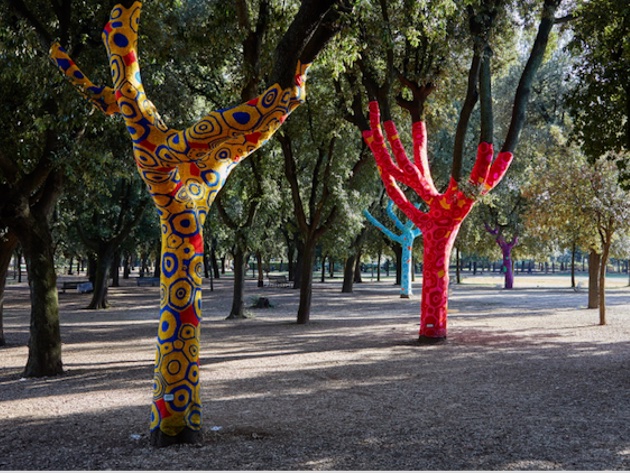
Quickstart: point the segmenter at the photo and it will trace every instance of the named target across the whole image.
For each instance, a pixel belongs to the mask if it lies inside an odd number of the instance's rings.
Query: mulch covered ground
[[[8,286],[5,304],[5,332],[10,346],[0,349],[0,470],[120,469],[125,470],[515,470],[630,470],[630,289],[618,280],[608,294],[608,326],[599,326],[597,311],[585,310],[587,293],[567,288],[567,278],[520,277],[513,292],[500,289],[501,278],[481,277],[452,288],[448,342],[433,346],[417,346],[420,283],[416,283],[412,300],[401,299],[391,282],[357,284],[354,294],[340,294],[340,281],[315,284],[311,324],[295,325],[299,292],[288,288],[257,288],[254,281],[247,281],[249,302],[260,296],[269,298],[273,308],[249,310],[253,318],[240,321],[224,321],[231,304],[231,280],[215,281],[215,292],[204,291],[201,382],[204,407],[204,444],[154,449],[147,444],[159,288],[135,286],[133,282],[111,291],[112,308],[101,311],[85,311],[90,296],[73,293],[60,294],[65,376],[45,379],[20,379],[26,361],[29,319],[28,288],[18,284]]]

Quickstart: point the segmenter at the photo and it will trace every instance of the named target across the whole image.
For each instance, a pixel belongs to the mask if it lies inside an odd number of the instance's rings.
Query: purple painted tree
[[[491,226],[484,222],[484,224],[486,231],[495,237],[495,240],[502,252],[503,263],[502,266],[502,272],[504,272],[505,278],[504,289],[512,289],[514,280],[512,256],[512,250],[518,243],[518,237],[515,233],[509,242],[506,239],[504,235],[505,226],[498,225],[494,226]]]

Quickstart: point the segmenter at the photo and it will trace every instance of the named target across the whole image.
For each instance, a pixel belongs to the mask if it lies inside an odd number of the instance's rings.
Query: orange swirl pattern
[[[161,119],[155,107],[146,96],[140,74],[137,51],[138,27],[142,3],[137,1],[129,9],[117,4],[112,10],[109,22],[105,25],[102,36],[108,55],[114,87],[100,87],[89,81],[59,44],[52,45],[50,57],[85,98],[106,114],[118,113],[122,116],[133,143],[133,151],[137,168],[151,195],[160,218],[162,241],[160,317],[155,365],[151,429],[153,434],[158,431],[167,436],[176,437],[186,430],[199,432],[201,427],[201,404],[199,394],[199,346],[201,311],[201,290],[204,249],[202,231],[209,208],[234,166],[266,142],[297,106],[305,100],[305,81],[308,65],[298,64],[293,87],[283,90],[277,84],[270,87],[258,97],[235,107],[212,112],[185,130],[172,130]]]
[[[452,178],[446,191],[440,195],[436,189],[431,178],[426,149],[426,129],[423,122],[414,123],[412,131],[415,163],[408,159],[393,121],[384,122],[384,126],[396,163],[392,158],[386,144],[381,127],[379,107],[377,101],[369,104],[370,114],[370,130],[362,132],[364,139],[373,153],[382,180],[389,197],[410,219],[421,230],[424,244],[423,259],[423,275],[420,328],[420,336],[432,339],[441,339],[447,336],[449,261],[455,239],[462,223],[474,205],[477,198],[473,195],[466,195]],[[506,152],[499,153],[493,163],[493,144],[482,142],[478,147],[476,160],[469,179],[469,186],[477,188],[482,196],[497,185],[506,173],[512,159],[512,153]],[[429,207],[428,213],[421,211],[409,201],[397,182],[410,186]]]

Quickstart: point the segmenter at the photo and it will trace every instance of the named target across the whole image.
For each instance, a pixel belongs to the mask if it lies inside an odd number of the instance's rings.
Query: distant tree
[[[387,206],[387,214],[394,224],[400,233],[395,233],[374,217],[368,210],[364,210],[364,214],[368,221],[382,232],[390,239],[399,243],[402,248],[401,292],[400,293],[400,298],[409,298],[413,293],[411,281],[412,281],[413,261],[412,262],[413,242],[421,233],[410,219],[404,224],[395,213],[393,209],[393,201],[389,200]]]

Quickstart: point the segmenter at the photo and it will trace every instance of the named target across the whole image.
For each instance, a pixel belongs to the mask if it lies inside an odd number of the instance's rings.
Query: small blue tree
[[[398,217],[393,210],[393,203],[390,199],[387,206],[387,212],[390,218],[401,232],[400,236],[394,233],[386,227],[366,210],[362,211],[370,223],[371,223],[384,233],[387,237],[401,245],[402,249],[401,280],[401,298],[409,298],[412,294],[411,276],[412,266],[412,257],[413,243],[416,237],[420,236],[421,232],[409,219],[405,225]]]

